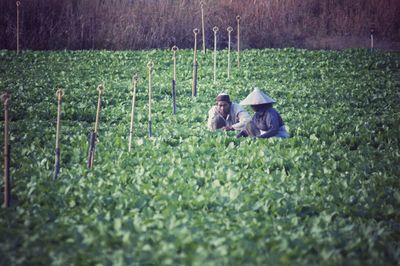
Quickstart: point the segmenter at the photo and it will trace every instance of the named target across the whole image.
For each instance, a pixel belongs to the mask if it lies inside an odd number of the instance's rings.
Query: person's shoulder
[[[270,108],[274,111],[273,112],[279,113],[279,111],[273,107]]]
[[[244,109],[240,104],[233,102],[232,103],[232,108],[236,110],[244,110]]]
[[[274,108],[272,107],[267,109],[267,113],[277,115],[279,116],[281,114]]]
[[[214,105],[211,107],[210,108],[208,112],[210,114],[212,114],[216,112],[217,110],[215,105]]]

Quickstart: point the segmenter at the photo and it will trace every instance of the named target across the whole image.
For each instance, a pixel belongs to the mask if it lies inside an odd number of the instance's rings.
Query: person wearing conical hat
[[[226,93],[221,93],[215,98],[216,104],[210,108],[208,114],[208,123],[207,123],[209,130],[213,131],[219,129],[227,131],[236,130],[244,130],[245,126],[251,119],[251,117],[245,109],[238,104],[231,102],[229,95]]]
[[[245,129],[240,132],[236,137],[249,136],[260,138],[269,138],[271,137],[288,138],[289,134],[286,129],[282,118],[279,112],[271,106],[276,102],[276,101],[264,93],[258,88],[255,88],[244,100],[239,103],[242,105],[250,105],[255,112],[254,116],[253,116],[251,121],[246,124]]]

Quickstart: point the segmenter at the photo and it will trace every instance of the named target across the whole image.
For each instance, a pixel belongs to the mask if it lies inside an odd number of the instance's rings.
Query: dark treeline
[[[241,15],[241,48],[286,47],[325,48],[369,47],[370,27],[375,23],[376,31],[375,38],[377,47],[396,49],[400,46],[400,1],[396,0],[247,0],[206,0],[204,8],[207,47],[211,48],[213,44],[213,27],[217,25],[220,29],[218,37],[220,48],[226,47],[228,37],[226,28],[231,25],[235,30],[232,34],[233,46],[236,41],[236,16]],[[20,49],[103,49],[120,50],[169,47],[176,43],[180,48],[193,47],[193,28],[201,28],[201,16],[200,1],[186,0],[71,0],[67,1],[53,0],[20,0]],[[1,15],[0,20],[0,28],[1,34],[0,49],[16,49],[16,2],[11,0],[0,0]],[[201,38],[199,34],[199,43],[201,48]]]

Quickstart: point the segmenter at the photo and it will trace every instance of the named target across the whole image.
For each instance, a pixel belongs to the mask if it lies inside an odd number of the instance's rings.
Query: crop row
[[[398,53],[381,52],[371,53],[365,50],[313,51],[292,49],[244,50],[240,69],[232,68],[232,77],[229,81],[220,70],[216,84],[212,80],[212,63],[210,54],[199,55],[199,93],[197,98],[191,98],[191,50],[182,50],[178,56],[177,83],[178,112],[173,116],[170,96],[172,71],[171,52],[158,50],[134,52],[84,51],[36,52],[27,51],[17,56],[9,51],[0,51],[0,90],[10,89],[12,93],[10,135],[12,149],[11,168],[13,201],[10,208],[0,210],[0,264],[9,265],[34,264],[212,264],[383,264],[394,265],[399,261],[400,193],[398,182],[400,121],[399,73],[400,59]],[[219,91],[229,91],[234,101],[241,101],[254,86],[262,87],[274,98],[292,137],[286,140],[272,139],[264,140],[236,139],[231,132],[209,132],[206,127],[207,112]],[[94,123],[97,97],[96,87],[101,81],[106,85],[94,169],[86,168],[88,134]],[[58,86],[65,89],[61,126],[61,172],[58,181],[52,181],[54,157],[56,102],[55,90]],[[140,74],[133,151],[127,152],[130,112],[130,84],[132,73]],[[154,87],[153,138],[147,138],[147,91],[146,64],[150,59],[155,62]],[[227,63],[220,61],[221,70]]]

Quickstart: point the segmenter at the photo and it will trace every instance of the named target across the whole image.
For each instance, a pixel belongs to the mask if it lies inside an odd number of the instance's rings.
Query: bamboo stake
[[[238,14],[238,16],[236,16],[237,24],[237,65],[239,69],[240,66],[240,22],[241,18]]]
[[[57,115],[56,132],[56,139],[55,158],[54,174],[53,178],[54,180],[57,179],[60,169],[60,149],[59,140],[60,126],[61,110],[62,98],[64,94],[64,92],[62,89],[58,89],[56,92],[57,99],[58,103]]]
[[[372,32],[371,34],[371,52],[373,50],[374,46],[374,36]]]
[[[372,52],[374,48],[374,40],[375,26],[376,25],[372,24],[370,30],[370,48]]]
[[[9,131],[9,124],[8,109],[11,96],[7,93],[6,93],[1,96],[1,97],[4,107],[4,150],[3,154],[4,158],[4,202],[4,207],[7,208],[10,206],[11,195],[10,186],[11,188],[10,179],[10,156]]]
[[[128,151],[131,152],[132,138],[133,133],[134,117],[135,100],[136,96],[136,89],[138,80],[138,76],[136,73],[132,78],[132,98],[131,111],[130,130],[128,147]]]
[[[19,2],[21,1],[16,1],[17,11],[16,10],[17,14],[16,23],[17,23],[16,28],[16,33],[17,37],[16,35],[17,45],[17,54],[19,54],[19,46],[20,48],[19,41],[19,34],[20,36],[19,31],[20,31],[19,26],[20,25],[19,20],[20,20],[19,15],[19,7],[21,3]]]
[[[99,92],[98,97],[97,110],[96,115],[96,119],[94,132],[97,134],[99,127],[100,114],[101,106],[101,96],[104,91],[104,86],[102,84],[97,87],[98,94]]]
[[[176,113],[176,53],[178,49],[178,48],[175,44],[172,48],[173,54],[173,76],[172,85],[172,89],[173,111],[174,116]]]
[[[152,107],[151,103],[152,97],[152,72],[154,65],[152,61],[150,61],[147,65],[147,66],[149,70],[148,75],[149,73],[149,83],[148,88],[149,100],[149,104],[148,121],[148,129],[149,137],[152,137]]]
[[[192,97],[196,97],[197,95],[197,58],[196,59],[197,51],[197,35],[199,32],[199,31],[196,27],[193,31],[194,35],[194,51],[193,68],[192,86]]]
[[[204,14],[204,5],[205,5],[204,1],[202,1],[200,2],[201,8],[202,26],[202,39],[203,53],[206,53],[205,38],[205,31]]]
[[[88,160],[88,168],[92,168],[94,164],[95,147],[96,145],[97,134],[99,126],[100,113],[101,105],[101,95],[102,95],[104,91],[104,87],[101,83],[97,88],[98,94],[98,101],[97,105],[96,118],[94,130],[91,134],[90,139],[89,149]]]
[[[217,33],[219,29],[217,26],[215,26],[213,27],[214,37],[214,80],[213,80],[215,85],[216,79],[216,66],[217,50]]]
[[[230,77],[230,58],[231,42],[231,33],[233,30],[233,29],[230,25],[227,29],[228,33],[228,67],[227,74],[229,80]]]

